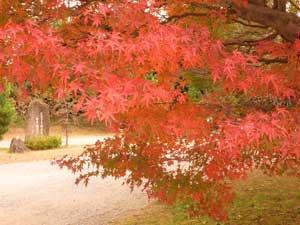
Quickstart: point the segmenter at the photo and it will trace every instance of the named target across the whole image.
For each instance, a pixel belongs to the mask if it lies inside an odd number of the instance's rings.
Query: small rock
[[[10,152],[13,153],[25,153],[23,152],[28,151],[27,147],[26,147],[24,142],[20,139],[16,138],[14,138],[11,140],[10,147]]]

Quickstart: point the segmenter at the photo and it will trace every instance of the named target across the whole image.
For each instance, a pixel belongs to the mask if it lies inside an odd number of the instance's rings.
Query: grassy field
[[[235,200],[229,211],[229,220],[223,223],[214,221],[206,217],[194,218],[188,218],[184,211],[184,206],[178,205],[171,207],[164,206],[154,202],[144,209],[133,213],[129,216],[112,221],[110,225],[204,225],[300,225],[300,179],[288,177],[269,177],[264,175],[258,171],[257,171],[251,175],[247,181],[239,182],[235,184],[236,194]]]

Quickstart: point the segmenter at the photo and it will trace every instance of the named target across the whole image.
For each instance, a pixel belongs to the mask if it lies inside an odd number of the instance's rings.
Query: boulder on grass
[[[23,152],[28,151],[27,147],[26,147],[24,142],[20,139],[16,138],[14,138],[11,140],[10,147],[10,152],[13,153],[25,153]]]

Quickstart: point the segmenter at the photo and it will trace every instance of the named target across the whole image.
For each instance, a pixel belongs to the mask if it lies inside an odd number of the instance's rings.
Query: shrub
[[[7,132],[9,126],[13,119],[15,112],[14,108],[6,94],[7,93],[1,93],[0,96],[0,140],[2,139],[2,135],[6,132]]]
[[[32,137],[27,139],[25,142],[26,147],[32,150],[44,150],[57,148],[61,146],[62,142],[61,137],[55,136],[35,136],[37,137]]]

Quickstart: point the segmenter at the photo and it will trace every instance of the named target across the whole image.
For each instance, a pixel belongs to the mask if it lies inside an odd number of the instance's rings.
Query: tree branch
[[[267,26],[266,26],[259,24],[255,24],[247,23],[243,21],[238,19],[234,19],[235,22],[241,24],[245,26],[256,28],[258,28],[265,29],[269,27]]]
[[[238,39],[234,40],[230,40],[224,41],[224,45],[226,46],[235,45],[252,46],[257,44],[256,43],[261,41],[270,40],[276,38],[276,36],[279,34],[276,32],[271,32],[273,33],[269,34],[266,36],[256,39],[248,39],[240,40]]]
[[[286,58],[260,58],[259,61],[260,62],[267,64],[279,63],[284,64],[288,63],[288,59]]]
[[[300,8],[294,1],[290,0],[288,2],[299,11],[300,11]]]

